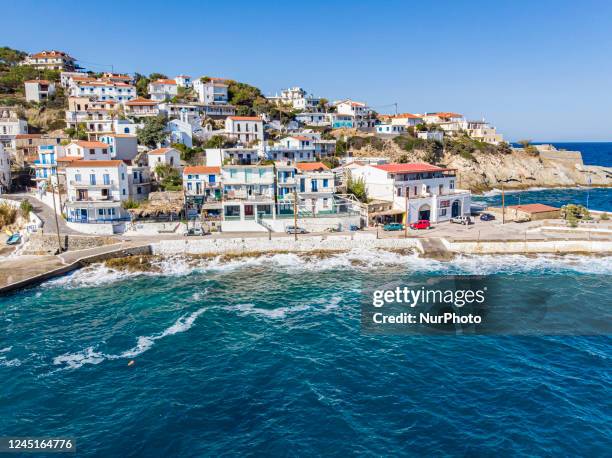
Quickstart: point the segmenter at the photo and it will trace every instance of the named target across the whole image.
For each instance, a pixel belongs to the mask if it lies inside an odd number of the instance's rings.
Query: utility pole
[[[502,224],[505,224],[505,201],[504,186],[504,182],[501,183],[502,189]]]
[[[398,103],[396,102],[394,103],[395,109],[395,114],[397,117],[398,113]]]
[[[61,240],[59,228],[59,224],[56,206],[55,197],[55,189],[53,185],[52,178],[50,178],[49,182],[52,190],[52,194],[53,206],[55,220],[56,226],[57,235],[58,243],[58,253],[61,253],[63,250],[61,242]]]
[[[408,197],[409,192],[409,188],[407,185],[404,189],[405,195],[405,221],[404,234],[405,238],[408,238],[409,215],[409,195]]]
[[[298,239],[297,228],[297,183],[294,189],[294,238],[296,242]]]

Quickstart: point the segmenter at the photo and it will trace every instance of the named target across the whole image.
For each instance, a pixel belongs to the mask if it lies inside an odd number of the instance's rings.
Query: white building
[[[55,93],[55,83],[47,80],[30,80],[24,82],[25,88],[25,95],[26,101],[31,102],[35,102],[39,103],[47,100],[52,97]]]
[[[193,82],[193,88],[197,95],[199,102],[208,105],[220,105],[228,103],[228,85],[223,82],[223,80],[213,79],[206,81],[202,81],[202,79],[198,79]]]
[[[55,184],[57,183],[57,179],[58,163],[61,158],[64,158],[65,154],[64,147],[61,145],[42,145],[38,146],[38,159],[34,161],[35,180],[38,191],[43,191],[47,186],[47,182],[50,181]]]
[[[431,113],[427,113],[423,115],[420,115],[423,120],[425,124],[437,124],[453,122],[460,122],[464,120],[464,118],[462,114],[455,113],[451,112],[435,112]]]
[[[136,98],[124,103],[124,110],[126,115],[132,117],[150,117],[159,115],[160,111],[159,112],[158,102],[153,100],[142,98]]]
[[[3,194],[9,192],[11,188],[11,168],[10,157],[8,152],[1,143],[0,146],[0,194]]]
[[[226,118],[225,123],[225,133],[228,137],[239,141],[246,144],[255,141],[263,141],[264,137],[263,125],[263,121],[260,117],[244,116],[231,116]]]
[[[280,95],[276,94],[275,96],[267,97],[270,100],[278,104],[290,105],[297,110],[309,112],[317,112],[321,111],[320,98],[309,95],[307,93],[302,87],[293,87],[282,90]]]
[[[408,222],[412,223],[418,220],[429,220],[433,222],[445,221],[455,216],[470,215],[471,193],[467,190],[456,189],[456,176],[454,170],[439,167],[424,163],[409,163],[402,164],[365,165],[351,169],[351,176],[355,179],[363,179],[366,185],[368,197],[393,203],[393,209],[403,212],[404,223],[406,219],[406,209],[408,209]]]
[[[397,125],[405,127],[406,129],[409,127],[414,127],[419,124],[424,124],[424,121],[422,117],[409,113],[403,113],[391,117],[390,120],[392,125]]]
[[[110,159],[127,160],[133,160],[136,156],[138,152],[137,145],[137,136],[129,134],[120,134],[113,133],[100,136],[100,142],[107,144],[110,154]]]
[[[85,160],[109,160],[111,157],[108,144],[98,141],[73,141],[64,147],[65,156],[73,158],[81,158]]]
[[[406,132],[406,128],[402,125],[396,125],[389,123],[384,124],[376,124],[376,133],[378,134],[399,135]]]
[[[159,79],[148,84],[148,91],[150,95],[152,100],[157,101],[163,101],[177,96],[178,92],[178,88],[177,84],[175,80],[165,79]]]
[[[296,115],[295,119],[299,122],[306,125],[313,126],[325,126],[330,125],[330,120],[326,113],[316,112],[303,112]]]
[[[0,142],[4,147],[9,148],[17,135],[28,134],[28,126],[26,121],[19,118],[17,114],[12,108],[0,107]]]
[[[115,134],[119,134],[136,135],[139,127],[139,124],[127,119],[114,119],[113,122],[113,131]]]
[[[115,82],[101,79],[97,80],[72,78],[73,82],[70,88],[70,95],[74,97],[94,97],[98,100],[113,100],[119,102],[124,102],[136,98],[136,89],[133,85],[122,82]]]
[[[80,160],[69,163],[66,168],[67,198],[66,202],[67,216],[68,221],[82,223],[107,222],[125,218],[126,214],[122,207],[121,202],[129,198],[129,186],[127,165],[122,160]]]
[[[193,127],[190,123],[185,120],[179,119],[173,119],[167,122],[167,130],[169,131],[170,143],[180,143],[190,148],[193,146]]]
[[[130,198],[137,201],[146,199],[149,194],[151,186],[150,169],[147,167],[135,165],[127,165],[128,187],[128,193]]]
[[[259,158],[259,150],[254,148],[235,147],[237,148],[206,149],[206,165],[208,166],[219,167],[223,165],[249,165],[257,163]]]
[[[75,63],[75,59],[70,56],[66,53],[61,51],[52,50],[50,51],[43,51],[27,56],[26,59],[19,65],[28,65],[41,70],[55,70],[74,71],[76,67]]]
[[[221,167],[221,180],[223,187],[223,215],[224,221],[256,221],[260,218],[273,218],[275,214],[274,196],[275,192],[274,186],[275,178],[273,166],[233,165]],[[227,226],[223,226],[225,231]]]
[[[221,176],[221,167],[197,166],[188,166],[183,169],[183,188],[187,196],[198,196],[203,197],[205,202],[208,198],[220,202],[222,193]]]
[[[430,140],[441,142],[443,142],[444,136],[444,132],[440,131],[426,131],[422,132],[417,132],[417,138],[421,139]]]
[[[470,137],[475,140],[484,142],[496,145],[503,141],[503,135],[497,133],[495,128],[488,123],[483,120],[481,121],[467,121],[465,129]]]
[[[147,154],[148,162],[148,166],[154,174],[155,168],[159,165],[168,165],[174,168],[180,168],[180,152],[173,148],[168,148],[164,147],[149,151]]]
[[[174,80],[178,87],[190,88],[192,85],[192,81],[191,76],[185,75],[179,75],[174,78]]]
[[[60,73],[60,86],[66,89],[68,89],[72,83],[72,81],[74,77],[79,78],[87,78],[87,74],[81,72],[71,71],[64,71]]]
[[[296,162],[307,161],[315,161],[315,140],[310,137],[299,135],[286,137],[278,141],[271,147],[266,147],[266,157],[271,160],[276,161],[292,161]]]
[[[335,187],[334,172],[321,162],[313,162],[311,163],[297,163],[296,166],[298,173],[296,177],[297,182],[298,204],[301,215],[314,215],[328,213],[332,213],[334,209],[334,197]]]
[[[376,121],[372,115],[372,111],[365,103],[352,101],[353,100],[344,100],[335,104],[338,115],[349,115],[353,117],[353,127],[360,129],[366,129],[375,127],[375,121]]]

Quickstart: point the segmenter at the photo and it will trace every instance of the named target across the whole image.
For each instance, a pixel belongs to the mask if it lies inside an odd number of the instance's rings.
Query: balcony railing
[[[69,184],[76,187],[81,187],[102,188],[113,187],[117,183],[113,180],[106,182],[98,182],[94,183],[82,181],[71,180],[70,179]]]

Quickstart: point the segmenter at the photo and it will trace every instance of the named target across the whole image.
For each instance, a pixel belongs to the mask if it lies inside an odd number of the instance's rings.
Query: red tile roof
[[[154,101],[149,99],[141,98],[137,98],[135,99],[129,100],[129,101],[125,103],[125,105],[132,106],[140,106],[153,105],[157,105],[157,102]]]
[[[296,164],[296,168],[302,171],[314,171],[329,170],[329,168],[324,164],[320,162],[300,162]]]
[[[160,148],[149,151],[148,154],[156,155],[160,155],[165,154],[174,148],[163,147],[165,148]]]
[[[457,113],[449,112],[437,112],[435,113],[429,113],[426,115],[431,116],[437,116],[441,118],[454,118],[458,117],[460,118],[464,116],[462,115]]]
[[[167,79],[159,79],[151,83],[154,84],[159,84],[172,85],[176,85],[176,81],[175,80]]]
[[[288,138],[291,138],[302,141],[312,141],[312,138],[311,138],[304,136],[292,136]]]
[[[389,173],[409,173],[445,171],[452,170],[435,166],[431,164],[423,163],[394,163],[390,164],[372,165],[377,168]]]
[[[417,119],[422,119],[422,116],[418,116],[413,114],[407,113],[403,113],[401,114],[400,114],[392,116],[394,118],[400,118]]]
[[[533,203],[535,204],[530,204],[510,206],[506,207],[513,209],[523,211],[529,213],[538,213],[556,211],[560,209],[558,208],[538,203]]]
[[[221,172],[220,167],[198,166],[188,166],[183,169],[183,174],[220,174]]]
[[[52,51],[42,51],[38,53],[31,55],[32,58],[54,57],[64,57],[71,58],[67,53],[60,51],[50,50]]]
[[[23,83],[36,83],[49,85],[51,82],[47,80],[28,80]]]
[[[42,137],[42,134],[18,134],[14,137],[17,139],[21,139],[40,138]]]
[[[114,167],[119,165],[124,162],[120,160],[78,160],[70,163],[70,164],[66,166],[71,168],[78,167]]]
[[[72,143],[84,148],[108,148],[109,145],[105,143],[97,141],[73,141]]]

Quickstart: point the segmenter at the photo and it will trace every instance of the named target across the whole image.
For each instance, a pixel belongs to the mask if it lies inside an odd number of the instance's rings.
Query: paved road
[[[18,201],[28,200],[33,207],[36,214],[43,222],[43,231],[46,233],[56,233],[56,224],[54,214],[54,210],[37,199],[28,194],[11,194],[2,196],[5,198]],[[60,234],[77,235],[82,233],[68,227],[64,219],[58,216],[57,220],[59,224]]]

